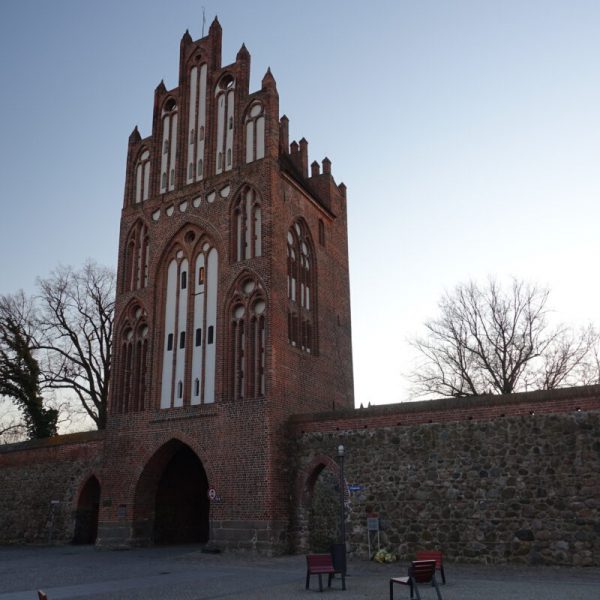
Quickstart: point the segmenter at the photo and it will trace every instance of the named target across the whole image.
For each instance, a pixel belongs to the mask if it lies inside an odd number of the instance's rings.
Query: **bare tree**
[[[60,267],[48,278],[39,280],[37,323],[38,330],[37,347],[45,353],[43,368],[45,375],[45,383],[49,388],[71,390],[75,393],[84,409],[100,430],[106,426],[106,409],[111,370],[111,351],[115,301],[115,285],[116,277],[114,271],[89,261],[79,271],[69,267]]]
[[[58,411],[52,408],[45,407],[42,394],[41,371],[35,355],[35,346],[31,328],[33,307],[31,302],[22,291],[17,294],[0,297],[0,395],[12,399],[23,415],[23,422],[19,421],[14,414],[8,416],[0,427],[2,436],[11,439],[10,434],[17,434],[25,430],[30,438],[43,438],[56,434]]]
[[[28,439],[28,433],[24,421],[20,412],[16,406],[13,399],[8,397],[0,397],[0,444],[14,443]]]
[[[505,394],[528,389],[551,389],[562,386],[583,383],[593,369],[590,358],[598,340],[597,335],[591,327],[577,335],[564,326],[552,326],[549,321],[548,290],[513,279],[510,289],[503,289],[495,280],[490,280],[487,286],[481,287],[472,282],[458,285],[452,293],[446,293],[439,302],[440,316],[425,323],[427,334],[412,341],[422,360],[411,375],[416,395],[464,397],[488,393]]]

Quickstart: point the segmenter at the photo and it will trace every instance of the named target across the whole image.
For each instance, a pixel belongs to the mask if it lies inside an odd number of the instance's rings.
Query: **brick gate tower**
[[[206,37],[194,42],[187,31],[180,42],[179,85],[169,91],[162,81],[155,90],[152,135],[142,138],[136,127],[129,139],[124,204],[121,219],[113,375],[105,449],[98,537],[99,546],[213,541],[217,544],[276,552],[285,548],[288,519],[289,482],[286,475],[285,424],[289,415],[353,407],[353,390],[345,185],[334,183],[329,159],[308,164],[307,140],[289,143],[287,117],[279,117],[278,93],[273,75],[267,70],[260,89],[250,94],[250,54],[243,44],[232,64],[221,66],[221,27],[215,18]]]

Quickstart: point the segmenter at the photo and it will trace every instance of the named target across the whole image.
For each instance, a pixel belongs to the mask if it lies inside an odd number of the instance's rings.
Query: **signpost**
[[[371,542],[372,536],[377,538],[377,549],[380,550],[380,524],[379,515],[376,513],[372,513],[367,515],[368,546],[369,558],[372,558],[371,547]]]

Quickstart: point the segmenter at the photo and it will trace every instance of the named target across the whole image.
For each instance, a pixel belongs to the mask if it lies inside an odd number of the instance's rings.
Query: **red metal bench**
[[[422,600],[417,583],[431,583],[435,588],[437,594],[438,600],[443,600],[435,578],[436,560],[425,560],[423,561],[412,561],[411,565],[408,570],[408,576],[404,577],[390,578],[390,600],[393,600],[393,588],[394,584],[406,585],[410,586],[410,598],[413,599],[413,592],[416,592],[416,596],[417,600]]]
[[[341,575],[342,585],[342,590],[346,590],[345,581],[345,576],[343,572],[335,569],[333,563],[332,556],[329,554],[310,554],[306,556],[307,564],[306,589],[309,589],[310,579],[311,575],[318,575],[319,581],[319,591],[323,592],[322,577],[323,573],[328,575],[328,587],[331,587],[331,582],[334,574],[338,573]]]
[[[443,559],[442,552],[437,550],[432,550],[428,551],[416,551],[416,560],[436,560],[436,568],[440,570],[443,585],[447,583],[446,582],[443,564]]]

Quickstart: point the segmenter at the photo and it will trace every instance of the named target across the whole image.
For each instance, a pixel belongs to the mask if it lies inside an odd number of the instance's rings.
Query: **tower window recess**
[[[214,328],[212,325],[208,327],[208,331],[207,342],[209,344],[213,344],[214,340]]]
[[[219,174],[225,170],[231,170],[233,164],[228,159],[228,150],[233,150],[234,136],[235,82],[231,75],[225,74],[219,81],[215,89],[216,123],[215,151],[216,165],[216,174]],[[227,160],[227,164],[223,163]]]
[[[233,294],[230,304],[230,323],[228,357],[228,380],[229,393],[233,399],[252,398],[262,397],[265,393],[265,357],[266,339],[265,335],[266,311],[266,302],[264,298],[262,287],[254,278],[248,276],[240,280]]]
[[[218,254],[203,232],[197,230],[190,224],[181,233],[169,254],[162,298],[164,345],[162,351],[162,368],[160,409],[214,402],[216,386],[216,348],[215,329],[218,312]],[[205,282],[201,287],[196,277],[201,267],[205,269]],[[183,400],[178,394],[178,382],[184,386],[186,396]],[[210,328],[210,346],[206,334],[206,327]],[[195,386],[199,384],[199,394],[194,394]],[[203,239],[201,244],[194,243],[199,239]]]
[[[148,349],[148,327],[145,321],[147,313],[139,306],[134,306],[129,310],[120,334],[121,345],[117,347],[120,352],[115,352],[114,374],[115,380],[113,403],[110,408],[113,413],[124,413],[135,412],[144,410],[144,397],[145,399]]]
[[[307,353],[316,353],[317,346],[315,337],[316,311],[316,272],[314,258],[314,252],[309,230],[304,221],[299,220],[288,230],[287,243],[288,317],[288,340],[289,344]]]
[[[240,193],[233,205],[231,229],[232,243],[232,255],[236,261],[259,257],[262,255],[262,216],[260,200],[257,193],[250,187],[245,187]]]
[[[137,204],[146,200],[149,198],[150,178],[150,152],[147,150],[143,150],[136,164],[134,171],[135,178],[134,201]]]
[[[249,163],[264,158],[265,150],[265,119],[263,106],[259,103],[254,103],[246,114],[245,123],[246,163]]]
[[[325,246],[325,228],[323,220],[319,219],[319,226],[318,224],[319,230],[319,242],[321,246]]]
[[[203,285],[205,281],[205,269],[204,267],[200,267],[199,269],[198,278],[198,283],[199,285]]]
[[[175,159],[177,152],[177,126],[178,118],[176,101],[171,97],[165,104],[162,113],[162,118],[161,122],[162,128],[162,152],[160,169],[162,174],[161,179],[161,193],[174,190],[175,180],[174,174],[175,170]]]
[[[149,244],[148,230],[144,222],[138,221],[131,231],[126,245],[125,266],[123,273],[122,288],[125,291],[130,291],[147,287],[148,282]]]
[[[183,396],[183,384],[180,380],[177,385],[177,396],[180,400]]]

